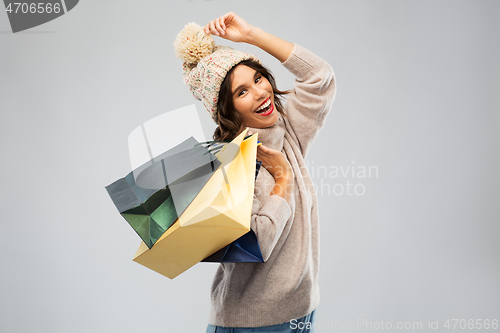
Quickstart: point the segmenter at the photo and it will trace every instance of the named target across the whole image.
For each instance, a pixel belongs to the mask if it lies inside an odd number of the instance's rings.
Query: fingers
[[[227,22],[228,23],[230,23],[234,18],[236,14],[233,12],[229,12],[225,14],[220,18],[223,20],[224,24]]]
[[[213,21],[212,20],[209,24],[210,33],[218,36],[220,35],[215,26],[215,22]]]
[[[258,146],[257,145],[258,152],[260,152],[266,155],[271,156],[279,156],[283,155],[281,152],[270,148],[262,144]]]
[[[225,34],[226,25],[225,24],[225,19],[228,14],[225,15],[220,17],[206,24],[204,29],[206,34],[210,33],[214,35],[220,36]]]
[[[281,153],[277,151],[271,149],[263,145],[259,145],[258,147],[257,145],[257,158],[262,161],[264,165],[272,166],[279,165],[283,163],[280,158],[282,157]]]
[[[224,31],[221,26],[220,23],[220,18],[214,21],[215,27],[219,35],[224,35]]]
[[[290,164],[283,153],[277,150],[272,149],[263,145],[257,146],[257,159],[262,161],[262,165],[276,180],[284,177],[288,178],[293,175],[293,171],[291,168]]]
[[[257,154],[261,156],[280,160],[285,158],[283,154],[279,151],[275,150],[261,144],[262,145],[257,146]]]
[[[224,32],[225,32],[226,27],[225,22],[225,18],[223,17],[222,16],[219,20],[220,25]]]
[[[263,145],[259,145],[261,146],[257,146],[257,155],[258,159],[264,161],[262,162],[267,162],[269,157],[270,157],[269,150],[268,148]]]
[[[236,14],[233,12],[228,12],[222,16],[214,20],[213,20],[206,24],[204,29],[206,34],[211,34],[219,36],[221,35],[225,35],[225,31],[227,27],[226,23],[229,24],[235,19]]]
[[[270,151],[269,148],[261,144],[262,145],[257,146],[257,154],[262,154],[260,155],[268,156],[270,155]]]
[[[204,30],[207,35],[209,34],[218,35],[219,35],[219,32],[216,30],[215,26],[214,21],[210,21],[210,22],[206,24]]]

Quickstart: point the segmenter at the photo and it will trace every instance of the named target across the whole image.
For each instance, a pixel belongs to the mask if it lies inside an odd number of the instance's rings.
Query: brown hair
[[[234,65],[227,73],[224,80],[221,85],[217,105],[217,110],[218,126],[213,135],[213,139],[218,141],[229,140],[233,139],[245,128],[240,115],[234,107],[231,89],[232,84],[231,75],[234,69],[238,65]],[[292,92],[288,90],[284,91],[278,90],[276,86],[275,80],[272,74],[269,70],[253,59],[243,61],[238,64],[244,65],[253,69],[259,73],[268,80],[272,87],[274,95],[274,103],[278,112],[282,115],[286,117],[282,103],[281,96]]]

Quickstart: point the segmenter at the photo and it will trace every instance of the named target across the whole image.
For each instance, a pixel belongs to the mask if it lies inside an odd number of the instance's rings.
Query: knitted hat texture
[[[217,110],[217,104],[220,87],[229,70],[242,61],[250,59],[260,62],[256,56],[236,50],[227,46],[215,45],[212,35],[206,34],[203,28],[195,23],[189,23],[184,28],[177,36],[174,44],[176,56],[183,60],[183,78],[184,82],[189,88],[194,97],[202,102],[214,121],[218,123]]]

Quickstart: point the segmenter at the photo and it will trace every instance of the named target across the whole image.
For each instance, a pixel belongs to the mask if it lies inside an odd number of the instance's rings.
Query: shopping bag
[[[256,262],[264,262],[257,237],[252,229],[250,231],[233,242],[201,261],[203,262],[220,263],[233,263]],[[255,181],[263,161],[256,160]]]
[[[149,249],[184,211],[205,185],[214,172],[221,164],[217,158],[203,147],[198,145],[198,141],[191,137],[148,162],[137,168],[126,176],[105,187],[108,193],[119,212],[138,234]]]
[[[250,231],[215,253],[201,261],[203,262],[230,263],[262,262],[264,262],[258,242],[257,238],[252,229]]]
[[[222,150],[215,154],[221,164],[192,202],[173,224],[157,241],[150,249],[144,242],[140,246],[133,260],[159,273],[172,279],[204,259],[218,251],[250,231],[250,221],[254,190],[254,181],[256,166],[257,133],[244,140],[247,130],[245,130]]]

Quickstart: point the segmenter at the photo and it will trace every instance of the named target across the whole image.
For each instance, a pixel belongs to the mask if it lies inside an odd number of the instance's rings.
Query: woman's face
[[[233,100],[233,104],[236,110],[241,116],[244,126],[256,128],[264,128],[269,127],[275,124],[278,118],[278,114],[274,102],[274,95],[272,87],[269,81],[257,71],[247,66],[241,64],[236,66],[231,74],[231,91]]]

